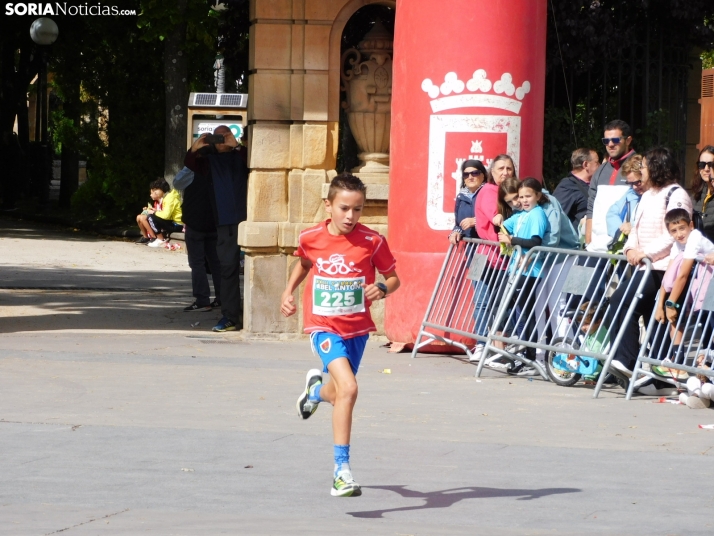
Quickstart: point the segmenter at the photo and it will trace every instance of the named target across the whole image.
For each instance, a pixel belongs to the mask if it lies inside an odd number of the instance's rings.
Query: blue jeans
[[[483,281],[473,281],[474,293],[473,301],[474,303],[474,311],[473,316],[476,322],[475,324],[474,331],[477,335],[485,337],[488,332],[489,309],[490,291],[487,283]]]

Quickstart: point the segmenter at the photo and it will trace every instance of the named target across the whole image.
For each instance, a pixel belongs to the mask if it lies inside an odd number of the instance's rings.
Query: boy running
[[[305,390],[297,400],[298,416],[307,420],[316,410],[320,402],[325,401],[333,405],[334,473],[332,496],[361,496],[361,488],[353,479],[349,463],[349,451],[353,409],[358,393],[356,377],[369,332],[376,330],[369,309],[372,302],[383,298],[398,289],[400,282],[395,270],[395,261],[383,236],[358,223],[366,199],[366,187],[359,178],[345,172],[332,180],[325,206],[331,218],[301,233],[295,254],[301,261],[295,266],[281,299],[281,313],[288,318],[297,311],[292,295],[302,281],[308,277],[303,296],[304,331],[311,334],[311,348],[322,360],[324,370],[312,369],[307,373]],[[385,278],[385,283],[375,283],[375,267]],[[330,373],[332,381],[323,385],[322,373]]]

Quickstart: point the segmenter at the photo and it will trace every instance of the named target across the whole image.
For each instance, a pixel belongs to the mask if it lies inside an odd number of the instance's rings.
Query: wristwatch
[[[375,285],[378,289],[382,291],[384,296],[382,297],[386,297],[388,290],[388,289],[385,283],[379,282],[375,283]]]
[[[666,300],[665,305],[665,307],[670,308],[677,310],[681,309],[680,308],[680,305],[677,303],[670,300]]]

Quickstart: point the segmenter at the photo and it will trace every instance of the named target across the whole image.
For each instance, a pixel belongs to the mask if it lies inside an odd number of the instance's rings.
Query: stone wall
[[[240,225],[238,239],[246,254],[245,277],[244,330],[254,334],[298,334],[302,332],[301,305],[296,316],[286,319],[279,313],[280,297],[296,259],[293,255],[301,231],[325,219],[324,200],[326,186],[334,175],[338,147],[340,44],[343,27],[358,8],[371,3],[395,4],[389,1],[349,0],[251,0],[248,128],[249,166],[248,220]],[[388,184],[381,184],[368,184],[368,201],[361,221],[386,236]],[[382,330],[382,302],[372,308],[374,319]]]

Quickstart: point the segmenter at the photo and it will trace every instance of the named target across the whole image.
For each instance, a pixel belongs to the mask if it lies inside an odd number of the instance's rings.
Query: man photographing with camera
[[[192,192],[188,190],[195,187],[197,195],[203,194],[208,197],[216,230],[216,239],[215,246],[220,264],[221,282],[220,287],[221,311],[223,316],[213,330],[222,332],[241,329],[243,321],[239,273],[240,269],[240,249],[237,242],[237,234],[238,224],[247,218],[247,188],[248,170],[243,146],[239,148],[238,142],[228,126],[221,125],[215,128],[212,135],[203,134],[193,143],[185,158],[185,166],[192,170],[195,176],[192,184],[184,193],[184,212],[188,194],[190,205]],[[202,248],[211,247],[211,240],[192,244],[189,239],[191,223],[185,219],[187,226],[187,246],[190,262],[196,265],[208,256]],[[193,245],[196,255],[192,254],[191,249]]]

